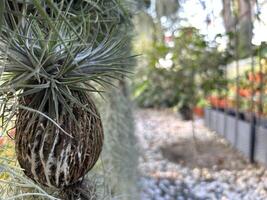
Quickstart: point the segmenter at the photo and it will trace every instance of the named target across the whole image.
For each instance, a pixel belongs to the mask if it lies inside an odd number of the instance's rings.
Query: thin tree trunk
[[[234,25],[234,16],[232,11],[231,0],[223,0],[223,16],[224,24],[226,31],[226,32],[230,32],[233,31]]]
[[[239,20],[238,36],[239,44],[238,49],[240,53],[241,56],[244,56],[249,55],[250,51],[250,48],[252,40],[253,33],[252,11],[252,1],[250,0],[238,0],[238,22]]]
[[[253,32],[253,26],[252,17],[253,13],[252,9],[254,2],[254,0],[222,0],[223,4],[223,15],[224,25],[227,33],[234,33],[235,25],[236,20],[238,23],[237,33],[235,36],[238,40],[239,45],[237,46],[240,56],[243,57],[249,55],[249,51],[252,40]],[[234,45],[234,40],[236,39],[232,39],[229,43],[230,47]],[[233,6],[236,5],[236,7]]]

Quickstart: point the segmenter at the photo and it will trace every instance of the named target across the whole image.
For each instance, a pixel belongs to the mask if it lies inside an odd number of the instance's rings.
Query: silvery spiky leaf
[[[24,109],[35,113],[33,120],[38,115],[43,115],[60,128],[57,123],[59,118],[59,104],[64,105],[67,112],[75,119],[68,102],[81,106],[80,108],[91,112],[89,107],[81,103],[73,94],[74,91],[93,92],[101,92],[98,86],[112,85],[112,80],[119,79],[129,71],[124,66],[129,66],[131,58],[125,50],[128,38],[124,35],[118,34],[118,26],[122,21],[126,21],[125,12],[118,1],[114,0],[90,1],[91,0],[75,1],[45,0],[41,1],[37,0],[28,1],[18,0],[5,0],[1,7],[1,19],[2,23],[1,27],[0,46],[0,63],[2,74],[0,85],[0,99],[1,103],[0,108],[3,127],[14,118],[17,108]],[[48,102],[53,102],[48,113],[44,111],[44,105]],[[25,101],[22,106],[18,99]],[[36,102],[40,103],[36,107]],[[34,99],[28,97],[34,96]]]

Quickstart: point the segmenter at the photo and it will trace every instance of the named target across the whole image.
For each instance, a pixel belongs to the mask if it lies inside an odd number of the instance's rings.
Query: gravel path
[[[166,110],[161,111],[157,110],[141,110],[136,113],[137,135],[142,146],[141,150],[142,154],[139,167],[142,174],[140,185],[142,189],[141,200],[225,200],[262,200],[267,199],[267,172],[265,168],[261,166],[251,165],[237,152],[230,147],[226,141],[205,128],[201,120],[196,120],[194,128],[195,135],[193,140],[193,127],[191,122],[187,122],[181,121],[177,115],[170,111]]]

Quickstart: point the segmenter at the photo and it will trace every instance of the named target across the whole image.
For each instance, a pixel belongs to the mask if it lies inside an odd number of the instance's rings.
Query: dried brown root
[[[90,182],[91,181],[85,179],[85,180],[82,181],[70,186],[64,188],[61,193],[60,198],[61,196],[62,200],[95,200],[97,199],[96,190],[96,186]]]

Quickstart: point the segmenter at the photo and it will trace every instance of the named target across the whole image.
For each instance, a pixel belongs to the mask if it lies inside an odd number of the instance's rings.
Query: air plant
[[[0,63],[2,74],[0,85],[0,104],[1,124],[5,130],[11,121],[15,120],[16,133],[15,138],[17,158],[26,175],[40,185],[61,190],[65,199],[90,199],[83,190],[76,190],[82,185],[85,174],[95,165],[101,152],[104,138],[101,119],[91,94],[103,92],[101,88],[112,85],[113,80],[117,80],[125,76],[128,72],[124,67],[129,65],[129,61],[132,57],[124,50],[128,42],[127,36],[119,34],[118,29],[119,25],[127,20],[127,15],[117,0],[81,1],[65,0],[34,0],[30,1],[22,0],[3,0],[1,7]]]

